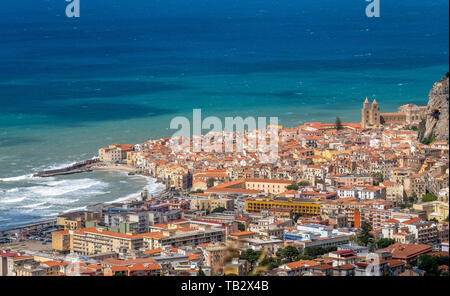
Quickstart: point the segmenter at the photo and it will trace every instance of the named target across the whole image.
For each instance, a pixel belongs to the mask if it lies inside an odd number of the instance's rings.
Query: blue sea
[[[176,116],[192,117],[192,108],[201,108],[203,116],[276,116],[283,126],[296,126],[309,121],[334,122],[337,115],[345,122],[359,122],[362,103],[365,97],[376,98],[383,112],[391,112],[404,103],[426,104],[429,90],[449,69],[449,0],[412,0],[404,1],[380,0],[381,18],[368,18],[365,13],[367,2],[363,0],[136,0],[80,0],[80,18],[67,18],[65,12],[67,3],[63,0],[2,0],[0,6],[0,229],[53,217],[62,212],[83,208],[87,205],[125,199],[145,189],[155,192],[161,189],[153,179],[113,172],[101,172],[45,179],[33,178],[32,173],[45,168],[59,167],[95,156],[99,147],[112,143],[139,143],[151,138],[171,136],[175,131],[169,129],[171,119]]]

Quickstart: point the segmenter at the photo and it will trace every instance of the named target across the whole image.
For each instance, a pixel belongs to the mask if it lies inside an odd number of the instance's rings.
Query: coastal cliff
[[[429,99],[426,112],[425,127],[425,131],[423,135],[423,139],[430,138],[434,138],[438,141],[449,141],[449,73],[447,73],[441,81],[435,83],[429,94]]]

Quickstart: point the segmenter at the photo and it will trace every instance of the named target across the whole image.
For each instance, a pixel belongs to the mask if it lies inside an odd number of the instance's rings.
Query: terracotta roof
[[[229,235],[236,236],[241,236],[250,235],[254,234],[254,232],[246,231],[242,231],[240,232],[232,233]]]
[[[395,259],[408,260],[416,257],[420,255],[428,253],[432,251],[432,247],[428,245],[422,244],[408,244],[396,243],[392,245],[391,245],[386,248],[385,248],[378,251],[387,251],[391,253],[392,254],[392,258]]]

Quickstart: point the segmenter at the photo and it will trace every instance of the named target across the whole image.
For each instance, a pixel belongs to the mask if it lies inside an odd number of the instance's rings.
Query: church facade
[[[399,107],[398,112],[390,113],[381,113],[379,106],[375,98],[371,104],[367,97],[363,103],[363,107],[361,111],[361,127],[366,129],[369,128],[376,128],[380,127],[384,125],[400,125],[417,126],[426,116],[426,106],[418,106],[414,104],[407,104]]]

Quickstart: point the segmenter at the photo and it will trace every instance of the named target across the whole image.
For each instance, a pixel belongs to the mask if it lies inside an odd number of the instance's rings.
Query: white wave
[[[121,197],[112,201],[106,202],[107,204],[123,202],[125,201],[139,198],[142,191],[147,190],[149,195],[158,193],[164,190],[165,189],[165,185],[161,183],[157,183],[155,178],[153,178],[145,176],[141,176],[139,177],[144,177],[147,181],[147,185],[138,192],[130,194],[124,197]],[[138,176],[140,175],[135,175]]]
[[[14,182],[21,181],[33,178],[33,174],[26,174],[28,175],[24,175],[15,177],[4,178],[0,178],[0,181],[7,182]]]
[[[73,165],[77,163],[78,162],[66,162],[64,163],[54,164],[41,167],[41,170],[54,170],[61,169],[72,166]]]
[[[88,208],[85,206],[83,207],[72,208],[64,211],[62,212],[64,213],[79,211],[85,210]]]
[[[2,199],[1,198],[0,203],[8,203],[6,204],[13,203],[18,203],[23,201],[27,198],[25,197],[20,197],[16,198],[6,199]]]
[[[12,188],[5,191],[7,193],[12,193],[20,191],[19,190],[19,188],[15,187],[17,188]]]
[[[52,217],[57,216],[60,214],[57,212],[48,214],[44,215],[41,216],[45,217]]]
[[[115,200],[111,201],[105,202],[107,204],[118,203],[123,202],[129,200],[136,199],[140,196],[140,192],[136,193],[133,193],[128,195],[124,197],[121,197]]]
[[[32,204],[20,206],[20,208],[30,208],[32,209],[37,208],[45,204],[48,204],[45,202],[42,202],[38,203]]]
[[[60,198],[62,199],[54,198],[47,198],[42,200],[45,201],[45,202],[54,205],[62,205],[74,203],[80,200],[78,199],[74,199]]]
[[[34,194],[45,197],[52,196],[58,196],[65,195],[71,193],[88,189],[94,187],[99,187],[103,188],[107,186],[107,184],[101,181],[96,180],[92,179],[78,179],[76,180],[68,180],[54,181],[47,183],[43,186],[35,186],[27,188],[28,191]]]
[[[56,181],[46,182],[46,185],[51,186],[57,186],[61,184],[63,184],[67,181],[65,180],[59,180],[61,181]]]

